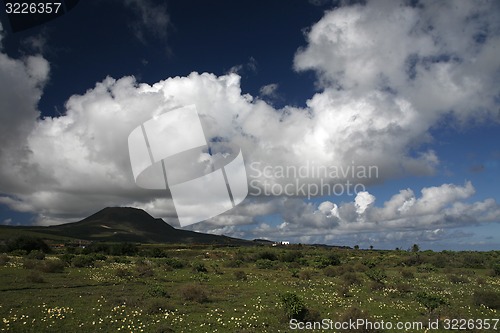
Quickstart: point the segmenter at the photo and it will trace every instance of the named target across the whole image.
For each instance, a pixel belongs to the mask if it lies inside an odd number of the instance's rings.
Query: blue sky
[[[364,186],[364,191],[350,195],[320,195],[309,199],[299,195],[257,195],[252,189],[244,202],[224,214],[186,228],[250,239],[257,238],[380,248],[407,248],[416,242],[424,249],[497,249],[500,245],[500,196],[498,192],[500,160],[500,6],[494,2],[440,2],[370,1],[363,3],[320,1],[233,2],[108,0],[96,2],[81,2],[64,16],[25,31],[13,33],[4,14],[0,15],[2,30],[0,34],[0,140],[0,222],[7,224],[52,224],[76,221],[106,206],[135,206],[178,227],[178,221],[170,193],[139,189],[134,182],[127,150],[127,137],[131,130],[167,107],[194,104],[206,123],[205,134],[208,138],[220,138],[241,147],[248,170],[252,162],[275,171],[281,167],[300,168],[308,163],[331,168],[377,166],[377,177],[355,179],[310,177],[298,180],[300,184],[344,184],[348,180]],[[282,187],[297,182],[293,176],[254,177],[247,175],[262,187],[265,180]]]

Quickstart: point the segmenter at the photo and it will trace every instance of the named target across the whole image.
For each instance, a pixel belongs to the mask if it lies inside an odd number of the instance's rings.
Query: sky
[[[140,208],[176,227],[180,227],[171,192],[139,188],[134,180],[127,143],[128,136],[134,128],[178,106],[196,106],[207,141],[228,143],[240,147],[245,161],[249,193],[243,202],[223,214],[183,228],[249,239],[264,238],[269,240],[395,249],[408,249],[416,242],[423,250],[491,250],[500,248],[500,145],[500,3],[496,1],[265,1],[207,1],[102,0],[80,2],[71,11],[53,20],[23,31],[13,32],[3,10],[0,19],[0,223],[8,225],[50,225],[77,221],[107,206],[130,206]],[[192,209],[202,213],[207,207],[199,203]],[[208,155],[198,162],[208,164],[213,156]]]

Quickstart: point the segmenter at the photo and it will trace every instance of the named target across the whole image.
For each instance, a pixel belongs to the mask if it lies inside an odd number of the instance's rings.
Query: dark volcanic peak
[[[136,221],[157,220],[145,211],[141,209],[130,207],[107,207],[96,213],[88,217],[80,222],[89,221]]]
[[[184,230],[174,228],[161,219],[153,217],[143,210],[130,207],[108,207],[78,222],[42,228],[38,228],[39,231],[62,236],[85,240],[119,242],[123,241],[145,243],[187,243],[248,245],[253,242],[223,236],[207,234]]]

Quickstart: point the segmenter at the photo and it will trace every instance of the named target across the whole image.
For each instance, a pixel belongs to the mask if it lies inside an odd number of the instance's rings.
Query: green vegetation
[[[476,319],[481,318],[499,318],[500,304],[500,252],[445,252],[420,251],[413,247],[408,251],[384,251],[304,246],[257,246],[163,245],[123,243],[98,243],[49,249],[40,248],[40,241],[36,237],[26,240],[14,239],[0,256],[0,330],[16,332],[239,332],[289,332],[290,319],[306,322],[320,321],[325,318],[336,322],[361,319],[391,322],[422,322],[425,328],[430,320],[450,318]],[[351,332],[397,332],[369,328]],[[446,330],[431,330],[438,333]]]

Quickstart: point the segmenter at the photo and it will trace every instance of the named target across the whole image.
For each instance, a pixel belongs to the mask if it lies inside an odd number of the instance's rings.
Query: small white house
[[[281,245],[290,245],[290,242],[288,241],[283,241],[282,240]]]

